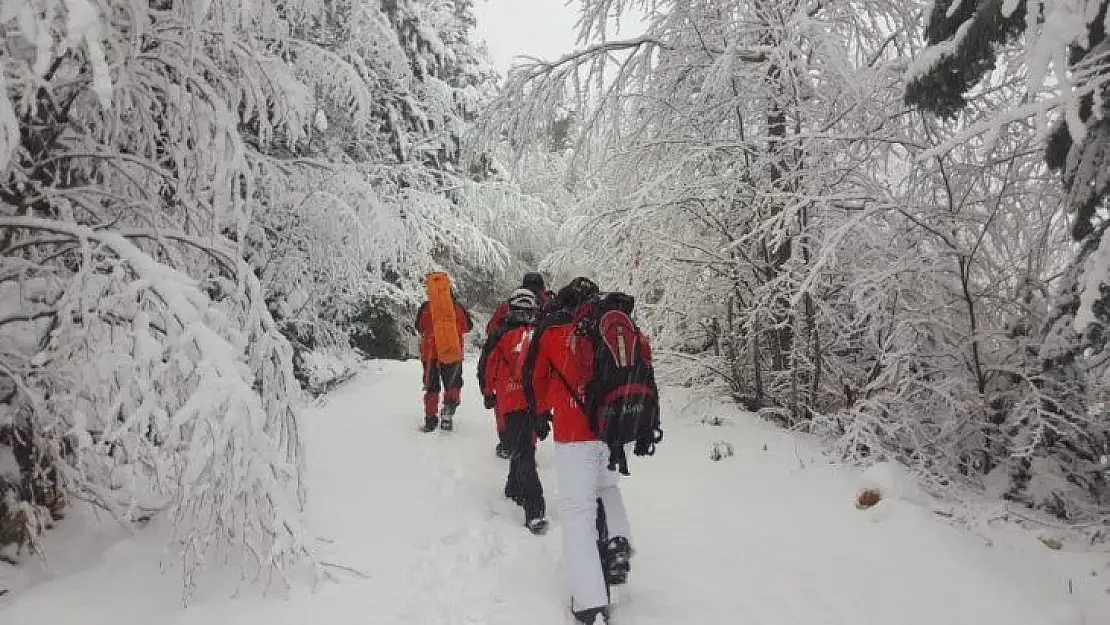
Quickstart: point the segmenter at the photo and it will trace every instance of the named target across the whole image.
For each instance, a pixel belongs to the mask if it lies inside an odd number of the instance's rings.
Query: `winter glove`
[[[654,456],[656,445],[663,440],[663,434],[659,417],[658,407],[653,407],[646,416],[650,416],[650,422],[652,426],[647,432],[643,432],[636,438],[633,450],[634,455],[639,456]]]
[[[551,417],[551,413],[546,413],[535,418],[534,417],[533,427],[537,436],[541,441],[546,439],[550,433],[551,427],[550,423]]]
[[[496,396],[491,394],[484,397],[484,407],[487,409],[494,409],[496,402]]]
[[[634,455],[639,456],[654,456],[656,444],[662,441],[663,437],[663,432],[660,427],[656,426],[650,434],[640,437],[636,439],[633,451]]]

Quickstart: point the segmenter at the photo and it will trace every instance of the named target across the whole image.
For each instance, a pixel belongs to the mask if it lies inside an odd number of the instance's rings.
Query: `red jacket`
[[[435,360],[436,354],[434,331],[429,304],[425,301],[418,311],[415,326],[421,338],[420,355],[422,362],[429,362]],[[472,329],[472,320],[468,311],[455,301],[456,321],[456,327],[459,334],[460,344],[465,345],[464,335]]]
[[[502,323],[510,311],[509,303],[507,301],[500,304],[494,311],[485,328],[486,336],[492,336]]]
[[[492,348],[485,362],[484,376],[488,391],[496,395],[495,414],[502,415],[528,410],[522,380],[522,371],[525,358],[534,328],[532,325],[522,324],[507,330]]]
[[[574,336],[574,327],[567,312],[558,312],[537,329],[526,360],[524,373],[526,398],[535,414],[552,413],[552,436],[554,441],[564,443],[597,440],[590,428],[587,418],[571,392],[577,393],[578,398],[583,398],[589,372],[592,368],[592,354],[587,350],[582,338]]]
[[[580,442],[597,440],[580,403],[585,401],[585,389],[593,368],[593,354],[584,337],[576,336],[571,312],[563,310],[552,313],[536,330],[525,362],[524,377],[526,398],[530,409],[541,415],[551,411],[553,440],[560,443]],[[651,362],[651,347],[645,336],[641,344],[645,361]]]
[[[485,363],[489,357],[492,346],[491,341],[498,333],[511,311],[510,304],[506,301],[496,307],[485,327],[487,340],[481,352],[477,369],[477,376],[480,392],[487,397],[494,393],[494,390],[487,380]],[[551,302],[553,295],[551,291],[543,291],[538,298],[541,310]]]

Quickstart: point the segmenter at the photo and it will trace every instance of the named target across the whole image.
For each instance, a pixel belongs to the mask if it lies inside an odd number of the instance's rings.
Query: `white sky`
[[[576,36],[575,26],[578,14],[578,0],[571,0],[569,7],[564,0],[476,0],[475,5],[478,37],[486,41],[495,68],[504,74],[511,65],[513,57],[524,54],[552,60],[574,49]]]
[[[547,60],[553,60],[575,49],[580,0],[498,0],[475,0],[475,14],[477,21],[477,36],[486,42],[495,68],[504,75],[512,64],[513,58],[525,54]],[[644,24],[639,14],[622,17],[621,28],[610,34],[615,37],[624,36],[628,33],[643,30]]]

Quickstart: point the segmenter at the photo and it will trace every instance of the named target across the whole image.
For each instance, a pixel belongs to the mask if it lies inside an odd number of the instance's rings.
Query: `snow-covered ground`
[[[731,623],[757,625],[1103,625],[1110,622],[1110,555],[1070,549],[1049,550],[1033,534],[983,524],[975,533],[957,529],[932,512],[935,506],[906,487],[868,511],[855,508],[858,489],[873,478],[888,488],[899,481],[880,470],[867,475],[827,464],[814,444],[711,402],[691,400],[689,392],[671,389],[667,398],[667,438],[653,459],[634,458],[624,487],[638,550],[629,584],[621,590],[615,624]],[[454,433],[420,434],[419,363],[370,362],[360,377],[329,395],[325,404],[304,414],[313,530],[319,535],[321,560],[361,572],[329,565],[333,578],[314,589],[299,585],[288,598],[231,595],[234,579],[209,578],[187,610],[180,607],[180,580],[175,571],[157,573],[165,534],[157,523],[131,537],[107,521],[90,530],[87,515],[73,515],[49,536],[51,571],[31,562],[16,577],[0,563],[0,589],[6,574],[13,591],[0,599],[0,624],[223,625],[468,624],[563,625],[568,619],[561,574],[558,515],[548,536],[534,537],[522,527],[520,510],[501,496],[506,462],[493,456],[492,418],[479,403],[469,362],[466,393]],[[548,442],[539,452],[540,471],[550,496],[557,489]],[[708,458],[716,440],[728,441],[736,453],[715,463]],[[725,418],[718,428],[698,422],[705,415]]]

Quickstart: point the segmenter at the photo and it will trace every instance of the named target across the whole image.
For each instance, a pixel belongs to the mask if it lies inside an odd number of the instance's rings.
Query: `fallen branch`
[[[339,569],[364,579],[371,579],[372,576],[364,572],[349,566],[330,562],[322,561],[319,563],[321,566]]]
[[[1110,524],[1110,519],[1100,519],[1084,523],[1070,524],[1061,524],[1043,520],[1032,517],[1007,508],[1005,514],[1014,516],[1027,521],[1060,530],[1070,530],[1083,529],[1100,525],[1106,525]]]

